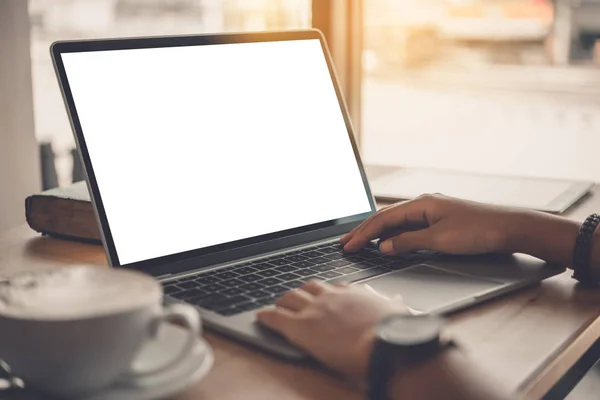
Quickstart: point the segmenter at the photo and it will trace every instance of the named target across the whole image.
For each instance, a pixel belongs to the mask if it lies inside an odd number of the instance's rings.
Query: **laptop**
[[[142,271],[161,281],[168,302],[185,302],[197,306],[208,327],[289,359],[302,359],[306,355],[279,336],[255,323],[255,310],[272,305],[278,296],[314,278],[332,283],[367,284],[384,295],[402,293],[410,307],[420,312],[449,312],[539,281],[562,271],[529,256],[450,257],[425,251],[398,257],[384,257],[374,245],[354,254],[344,254],[339,245],[339,238],[377,211],[354,139],[352,127],[323,36],[316,30],[283,32],[71,41],[53,43],[51,53],[85,171],[109,265]]]

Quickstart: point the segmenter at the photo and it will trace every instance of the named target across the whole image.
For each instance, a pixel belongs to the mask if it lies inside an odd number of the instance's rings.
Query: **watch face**
[[[435,316],[427,315],[413,316],[415,315],[396,315],[385,319],[379,324],[376,330],[377,337],[382,340],[392,344],[406,346],[412,346],[430,342],[439,338],[443,323],[441,318]]]

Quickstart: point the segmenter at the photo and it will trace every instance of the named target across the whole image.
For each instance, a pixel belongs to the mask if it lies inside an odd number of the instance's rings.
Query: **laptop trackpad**
[[[430,266],[424,264],[420,264],[365,282],[379,293],[387,297],[392,297],[396,295],[402,295],[407,305],[418,311],[430,311],[456,302],[466,298],[471,298],[482,292],[502,285],[502,283],[477,277],[469,276]]]

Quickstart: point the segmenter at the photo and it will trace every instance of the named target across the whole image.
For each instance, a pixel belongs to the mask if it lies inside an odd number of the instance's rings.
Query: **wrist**
[[[540,217],[536,212],[532,212],[528,210],[518,210],[513,212],[505,219],[506,227],[505,225],[506,234],[504,251],[508,253],[528,253],[531,249],[531,244],[540,239],[541,229]]]
[[[524,253],[554,263],[559,263],[565,266],[570,266],[576,238],[580,224],[573,220],[544,213],[526,210],[519,210],[511,213],[506,220],[506,232],[504,253]]]

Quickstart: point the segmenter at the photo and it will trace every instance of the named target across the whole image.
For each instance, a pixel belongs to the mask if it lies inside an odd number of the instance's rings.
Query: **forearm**
[[[435,359],[400,373],[392,383],[390,393],[392,399],[397,400],[411,399],[444,400],[503,400],[512,398],[506,390],[501,388],[486,376],[482,374],[480,369],[474,365],[458,350],[446,350]]]

